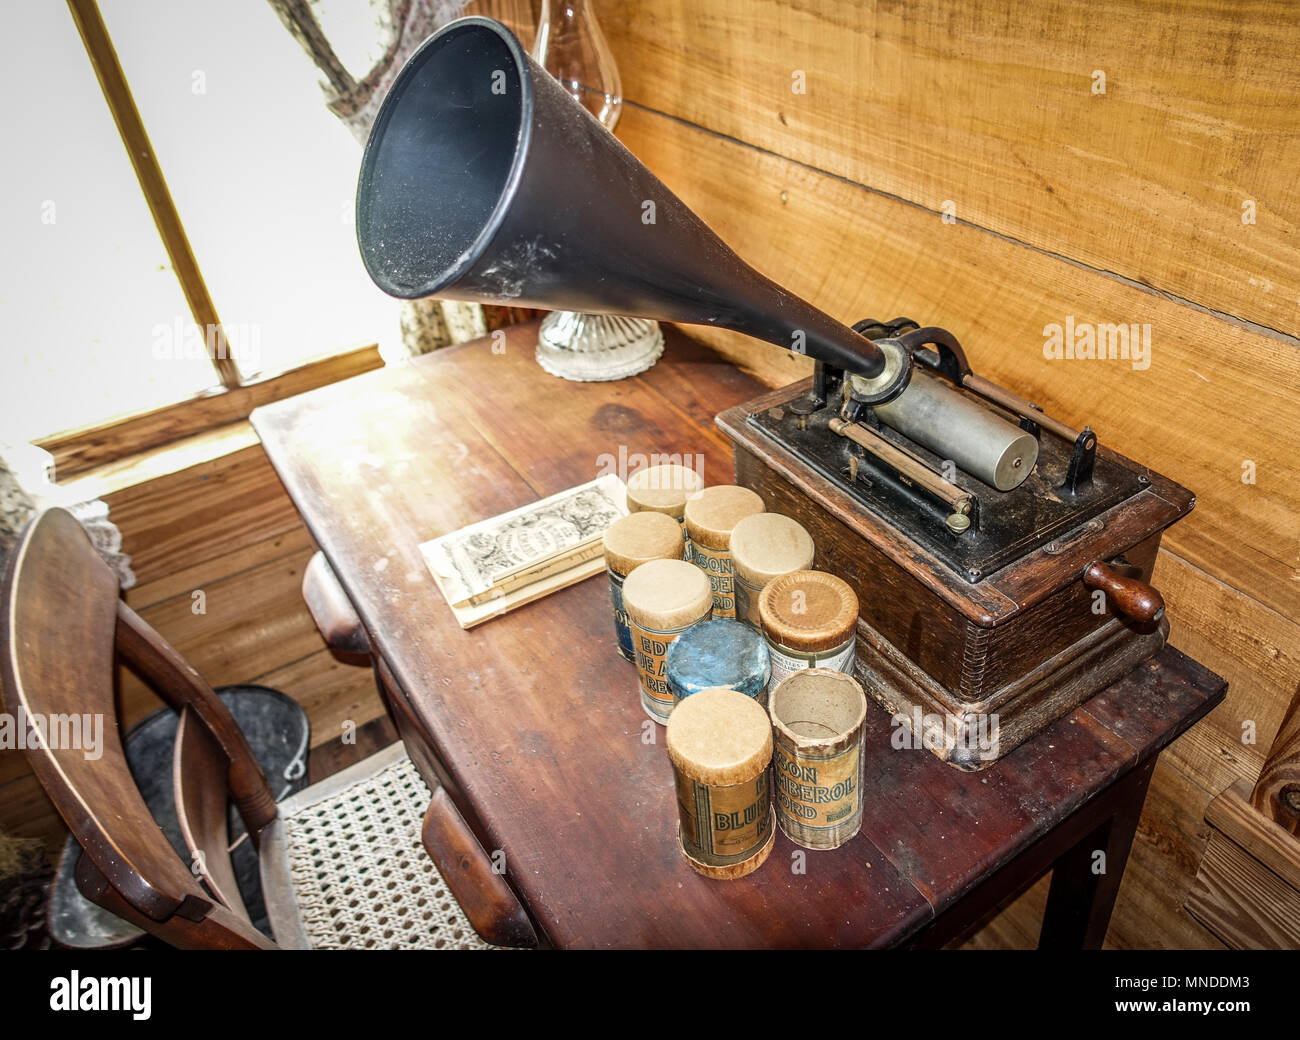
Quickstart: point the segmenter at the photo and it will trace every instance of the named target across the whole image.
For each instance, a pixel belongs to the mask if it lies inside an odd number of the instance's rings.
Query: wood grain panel
[[[311,726],[311,747],[316,748],[340,739],[344,735],[343,724],[350,721],[359,732],[366,724],[385,717],[385,709],[376,687],[372,668],[367,664],[342,660],[326,648],[262,674],[253,676],[251,681],[281,690],[299,702],[307,713]]]
[[[204,463],[212,462],[241,449],[257,445],[258,438],[246,420],[213,429],[109,463],[97,466],[89,472],[69,479],[62,470],[56,470],[57,482],[75,501],[97,498],[167,476]]]
[[[266,538],[283,534],[301,525],[296,512],[258,444],[141,485],[128,487],[104,496],[114,522],[123,530],[123,551],[130,555],[138,582],[144,584]]]
[[[56,434],[36,442],[53,456],[60,479],[131,459],[134,455],[224,426],[240,424],[257,405],[284,398],[383,366],[377,345],[372,344],[306,362],[278,375],[266,376],[222,392],[205,392],[179,402],[117,418],[110,421]]]
[[[1212,801],[1205,812],[1206,822],[1216,831],[1224,835],[1291,887],[1300,893],[1300,840],[1285,826],[1273,820],[1255,807],[1252,797],[1253,791],[1245,784],[1239,781]]]
[[[1212,794],[1192,779],[1177,771],[1166,757],[1157,764],[1122,883],[1107,939],[1107,947],[1116,949],[1189,948],[1220,948],[1221,944],[1182,909],[1183,898],[1195,882],[1197,867],[1210,832],[1202,817]]]
[[[1226,700],[1168,750],[1169,759],[1182,771],[1197,778],[1208,790],[1218,793],[1239,779],[1253,786],[1285,713],[1292,692],[1300,685],[1300,626],[1166,551],[1160,552],[1153,581],[1165,597],[1171,626],[1170,642],[1230,681]]]
[[[304,553],[314,552],[314,544],[305,528],[300,525],[284,534],[252,543],[223,555],[171,573],[146,584],[138,584],[123,594],[126,603],[139,613],[170,599],[182,596],[190,597],[193,592],[254,570],[272,561],[292,555],[300,557]]]
[[[945,224],[919,209],[661,116],[630,109],[619,133],[665,182],[757,267],[844,320],[901,314],[948,327],[963,341],[977,371],[1020,391],[1069,424],[1091,423],[1105,443],[1196,491],[1198,509],[1168,532],[1165,545],[1188,561],[1286,615],[1300,616],[1300,542],[1294,522],[1300,484],[1300,409],[1295,408],[1295,388],[1300,385],[1300,350],[1155,294],[970,227]],[[1073,315],[1078,322],[1151,324],[1152,362],[1144,371],[1123,360],[1045,360],[1043,327]],[[703,338],[775,386],[807,373],[810,361],[733,334],[701,329]],[[1255,484],[1243,484],[1243,462],[1254,463]]]
[[[1300,948],[1300,894],[1223,835],[1215,832],[1208,843],[1200,876],[1189,897],[1188,909],[1234,949],[1276,950]]]
[[[1292,335],[1300,331],[1300,203],[1293,189],[1300,151],[1295,122],[1300,83],[1294,72],[1300,15],[1286,0],[1215,0],[1155,6],[1136,0],[984,0],[980,3],[739,0],[667,5],[650,0],[634,0],[602,9],[601,18],[620,68],[627,99],[916,204],[935,225],[948,202],[959,219]],[[1255,224],[1242,224],[1244,200],[1255,202]],[[1094,93],[1094,69],[1105,74],[1105,93]]]

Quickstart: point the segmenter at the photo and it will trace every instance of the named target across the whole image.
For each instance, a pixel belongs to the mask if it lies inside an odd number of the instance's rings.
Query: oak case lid
[[[1042,547],[975,583],[968,583],[921,546],[848,495],[841,487],[812,471],[804,460],[750,424],[749,417],[812,389],[810,377],[773,391],[746,403],[724,410],[715,417],[715,425],[730,439],[736,452],[751,457],[814,507],[896,563],[907,579],[918,583],[971,624],[984,628],[999,627],[1078,579],[1086,565],[1095,560],[1107,560],[1167,528],[1191,511],[1197,499],[1187,488],[1099,443],[1097,452],[1142,475],[1150,482],[1142,492],[1102,513],[1091,523],[1062,536],[1059,553],[1047,553]]]

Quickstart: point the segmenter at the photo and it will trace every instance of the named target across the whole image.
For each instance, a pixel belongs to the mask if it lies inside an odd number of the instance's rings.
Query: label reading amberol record
[[[734,786],[712,787],[695,781],[678,772],[676,777],[681,845],[690,857],[708,866],[722,866],[746,860],[765,844],[771,832],[772,820],[770,792],[765,768],[753,779]]]
[[[770,638],[766,640],[771,664],[771,675],[767,689],[770,694],[782,680],[795,672],[812,668],[828,669],[852,675],[855,663],[856,636],[852,636],[839,647],[827,651],[805,652],[776,647]]]
[[[729,550],[713,550],[693,541],[691,545],[694,564],[708,576],[713,594],[715,618],[735,619],[736,614],[734,592],[734,575],[732,559]]]
[[[774,758],[777,810],[786,818],[797,822],[805,828],[829,827],[841,822],[860,809],[861,801],[856,795],[859,779],[860,745],[855,743],[837,755],[822,759],[798,756],[778,741],[774,748]]]

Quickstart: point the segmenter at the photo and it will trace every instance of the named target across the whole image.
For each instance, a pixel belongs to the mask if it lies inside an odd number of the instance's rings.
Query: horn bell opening
[[[509,30],[487,18],[460,18],[423,42],[399,73],[377,115],[362,160],[356,207],[357,242],[371,280],[390,295],[407,300],[432,295],[455,283],[483,253],[502,221],[518,186],[532,123],[533,87],[523,50]]]

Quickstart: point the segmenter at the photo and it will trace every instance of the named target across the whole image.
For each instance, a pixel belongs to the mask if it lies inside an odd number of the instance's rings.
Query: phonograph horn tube
[[[727,328],[810,356],[855,374],[876,378],[900,347],[872,342],[752,269],[528,55],[507,28],[485,17],[454,21],[421,44],[396,78],[376,117],[362,162],[357,195],[357,238],[366,270],[381,289],[400,298],[436,297],[593,313],[619,314]],[[903,391],[912,366],[896,365],[878,392],[881,400]]]

